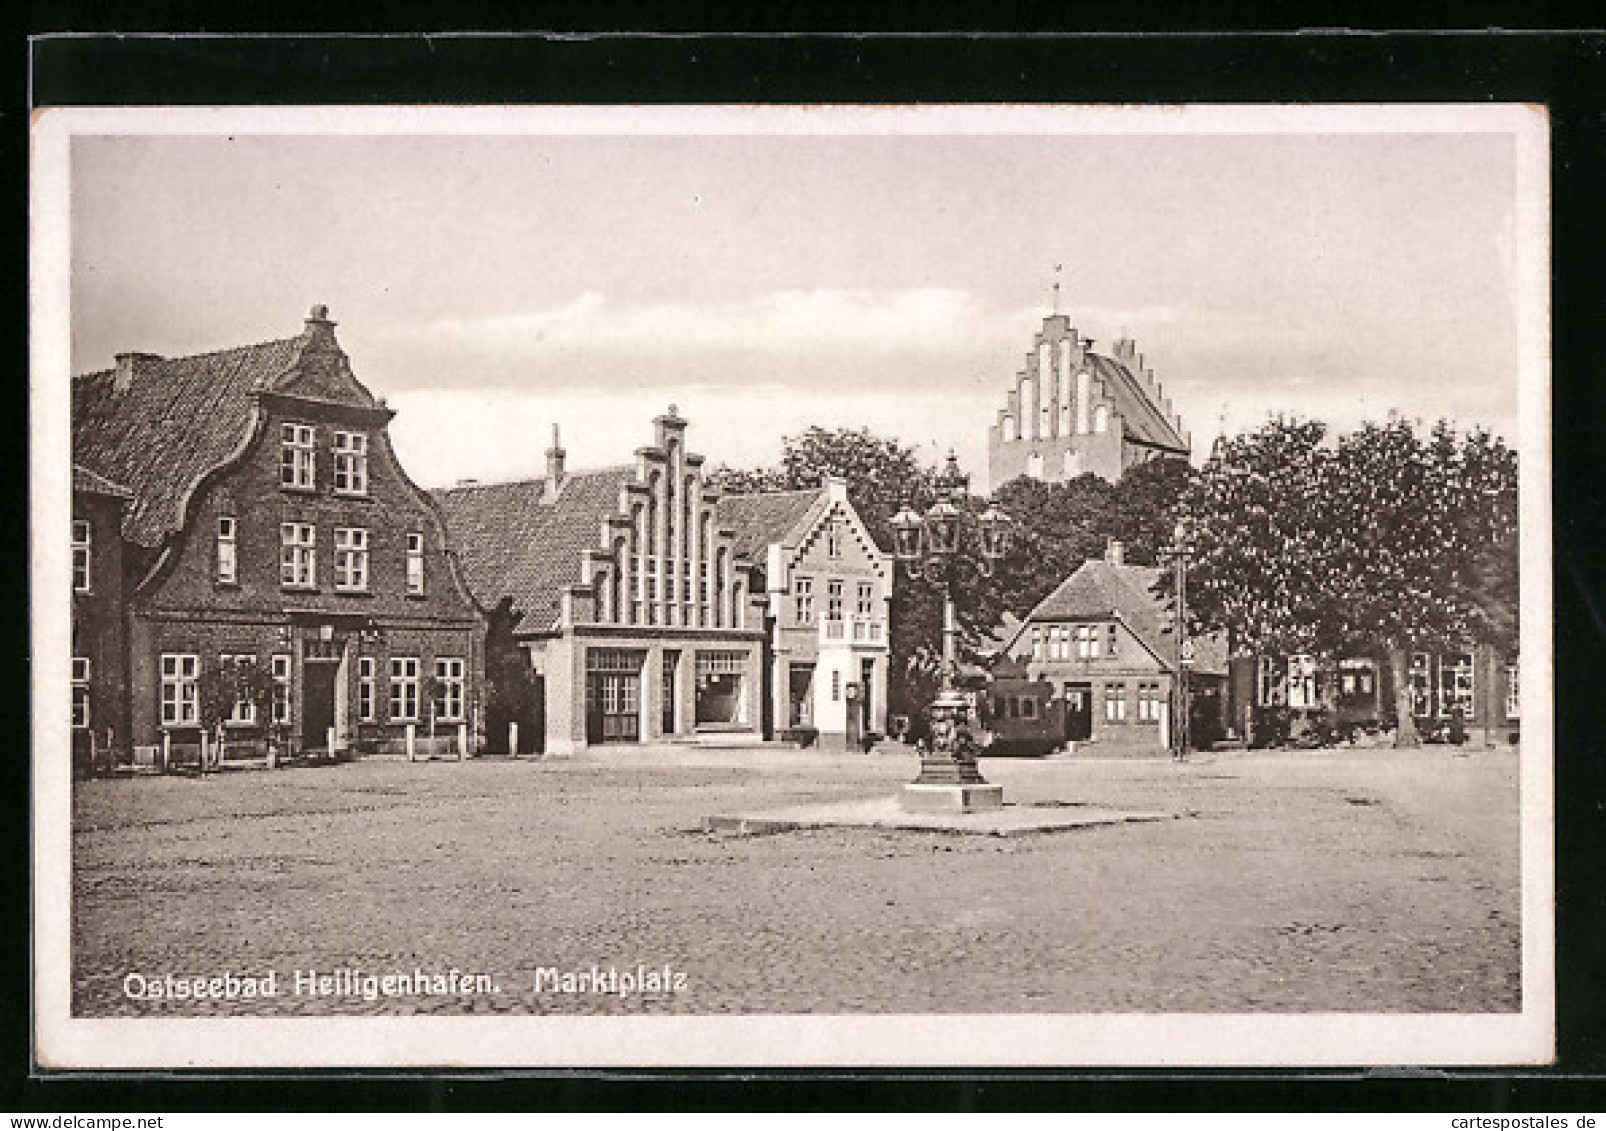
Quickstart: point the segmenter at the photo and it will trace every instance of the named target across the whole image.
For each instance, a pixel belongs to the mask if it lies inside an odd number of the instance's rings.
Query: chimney
[[[115,355],[116,366],[113,385],[115,395],[121,395],[127,393],[136,377],[151,371],[163,360],[159,355],[134,352],[126,352]]]
[[[318,304],[311,307],[309,315],[305,320],[304,336],[309,338],[317,336],[332,337],[335,323],[328,318],[329,311],[327,306],[323,304]]]
[[[552,427],[552,438],[551,445],[546,451],[547,472],[544,493],[545,499],[549,502],[555,499],[560,491],[566,476],[565,467],[566,451],[561,447],[559,427],[555,422]]]
[[[1108,542],[1105,556],[1107,563],[1118,566],[1124,565],[1124,545],[1122,541],[1112,539]]]

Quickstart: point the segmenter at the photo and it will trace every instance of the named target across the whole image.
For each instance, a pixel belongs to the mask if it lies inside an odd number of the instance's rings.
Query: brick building
[[[1088,560],[1029,613],[1004,651],[1011,667],[1032,681],[1046,681],[1054,687],[1057,717],[1063,717],[1064,741],[1102,745],[1124,753],[1163,752],[1169,748],[1175,707],[1177,648],[1166,603],[1152,591],[1161,570],[1125,564],[1121,544],[1111,543],[1105,558]],[[1194,662],[1188,673],[1190,734],[1195,744],[1203,745],[1220,734],[1228,669],[1226,649],[1218,635],[1193,639]],[[995,716],[1011,707],[992,703]]]
[[[1164,391],[1130,339],[1117,339],[1108,355],[1093,352],[1093,340],[1080,335],[1065,314],[1046,317],[994,423],[989,427],[989,475],[994,488],[1023,475],[1053,483],[1091,473],[1114,483],[1128,468],[1156,457],[1189,457],[1190,440]]]
[[[467,591],[436,503],[406,477],[390,445],[388,425],[394,414],[356,379],[324,307],[317,306],[295,337],[190,357],[119,354],[116,367],[73,380],[74,461],[130,492],[120,521],[125,555],[127,737],[138,759],[151,759],[159,748],[197,743],[201,674],[227,657],[248,659],[270,671],[275,687],[268,718],[260,718],[249,703],[237,704],[227,728],[230,739],[260,751],[271,728],[290,753],[353,754],[401,749],[408,726],[472,730],[479,700],[481,620]]]
[[[734,533],[737,557],[757,563],[756,587],[766,595],[770,636],[770,714],[776,729],[814,728],[823,746],[853,746],[866,732],[886,732],[889,649],[888,613],[895,573],[892,557],[879,549],[849,501],[845,480],[830,478],[818,489],[725,496],[717,504],[718,523]]]
[[[125,487],[76,464],[72,468],[71,562],[72,578],[71,717],[74,772],[87,772],[93,762],[104,765],[111,751],[128,744],[129,726],[126,649],[124,540],[121,531],[124,510],[133,494]]]

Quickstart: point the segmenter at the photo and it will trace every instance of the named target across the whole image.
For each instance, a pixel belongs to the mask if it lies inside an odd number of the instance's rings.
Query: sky
[[[71,320],[73,372],[107,368],[118,351],[181,355],[296,334],[312,304],[327,304],[357,377],[398,411],[391,434],[404,467],[425,486],[541,475],[551,424],[560,424],[571,467],[621,463],[651,437],[651,417],[676,404],[712,466],[774,463],[784,438],[809,426],[868,426],[937,458],[953,446],[984,489],[986,433],[1054,300],[1101,349],[1123,333],[1133,337],[1204,455],[1212,438],[1288,412],[1346,428],[1390,413],[1488,426],[1516,441],[1515,149],[1510,134],[1027,134],[884,136],[425,136],[75,136],[71,153]]]

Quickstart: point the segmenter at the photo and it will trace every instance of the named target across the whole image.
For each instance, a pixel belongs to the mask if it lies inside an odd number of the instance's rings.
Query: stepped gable
[[[325,307],[315,307],[301,335],[186,357],[169,358],[143,353],[118,354],[117,367],[74,377],[72,393],[73,459],[88,471],[127,486],[134,497],[125,513],[123,532],[128,541],[153,548],[184,525],[183,507],[204,476],[233,459],[248,439],[260,395],[271,393],[367,409],[381,407],[352,374],[346,356],[336,341]]]
[[[540,630],[558,622],[563,590],[581,582],[585,550],[601,548],[601,524],[607,516],[618,513],[622,489],[637,477],[634,465],[568,472],[555,496],[550,498],[545,477],[499,484],[466,484],[430,492],[442,508],[470,588],[481,605],[492,606],[503,597],[512,597],[514,610],[524,613],[524,629]]]

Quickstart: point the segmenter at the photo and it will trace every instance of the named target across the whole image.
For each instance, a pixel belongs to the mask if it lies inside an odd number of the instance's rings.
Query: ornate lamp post
[[[1001,807],[1003,787],[985,782],[976,763],[976,745],[970,726],[971,705],[968,697],[957,689],[957,623],[953,585],[957,573],[964,515],[955,501],[968,495],[969,477],[961,473],[952,451],[935,485],[938,497],[922,516],[906,505],[892,520],[896,557],[912,580],[926,579],[941,586],[944,598],[943,651],[939,692],[928,710],[930,729],[929,749],[923,752],[919,777],[905,788],[902,801],[906,808],[970,810]],[[981,555],[975,566],[983,577],[990,576],[1009,546],[1011,519],[991,505],[976,523]]]

